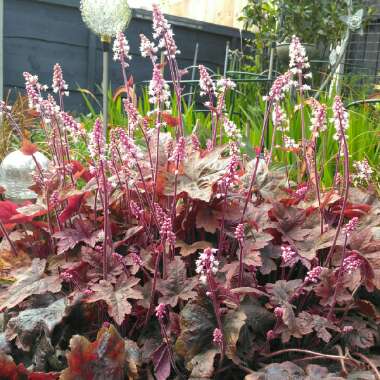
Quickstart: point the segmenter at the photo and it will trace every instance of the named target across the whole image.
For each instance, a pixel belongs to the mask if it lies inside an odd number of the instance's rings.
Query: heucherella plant
[[[340,97],[335,97],[332,109],[309,96],[310,65],[299,38],[293,37],[289,70],[275,79],[265,99],[266,105],[259,146],[248,152],[237,124],[226,115],[226,96],[237,87],[229,78],[214,79],[204,65],[199,67],[199,85],[202,99],[210,113],[211,129],[198,134],[199,125],[190,135],[182,113],[183,98],[181,80],[184,73],[178,65],[179,52],[172,28],[159,7],[153,6],[153,41],[141,34],[140,52],[152,69],[148,92],[151,111],[143,115],[132,84],[129,43],[121,30],[116,33],[113,51],[123,77],[123,104],[127,123],[111,128],[108,136],[103,136],[102,119],[97,117],[89,131],[64,109],[64,103],[69,87],[58,64],[54,68],[51,89],[40,83],[37,76],[24,72],[28,104],[39,120],[38,126],[45,137],[44,147],[51,161],[47,169],[36,168],[34,189],[38,195],[36,202],[18,205],[9,200],[0,200],[1,268],[0,308],[10,316],[5,322],[4,346],[9,354],[38,362],[35,367],[16,366],[10,356],[0,353],[0,373],[17,379],[20,373],[31,378],[79,379],[106,378],[114,379],[235,378],[267,376],[267,360],[306,362],[317,357],[322,366],[294,365],[296,372],[310,377],[316,371],[330,377],[331,360],[336,362],[344,376],[357,370],[370,379],[374,367],[370,353],[377,339],[376,310],[371,292],[380,289],[380,267],[376,248],[379,244],[378,199],[371,192],[372,169],[366,161],[354,162],[355,173],[351,176],[347,138],[348,114]],[[336,177],[332,189],[323,189],[321,185],[324,164],[315,153],[327,132],[336,137]],[[272,157],[278,148],[299,161],[298,184],[291,180],[287,169],[277,170]],[[0,101],[0,111],[17,133],[22,134],[19,121],[6,103]],[[294,115],[299,115],[299,140],[294,140],[286,109],[294,106]],[[47,348],[58,357],[58,349],[67,351],[67,362],[40,358],[39,352]],[[38,147],[24,140],[23,150],[33,157]],[[297,95],[299,105],[286,103],[289,92]],[[83,158],[75,160],[77,146],[83,146]],[[282,373],[290,370],[288,365],[277,364]],[[366,186],[366,193],[353,185],[357,182]],[[265,139],[272,124],[272,132],[265,150]],[[162,52],[165,60],[159,64],[158,58]],[[310,123],[302,115],[311,113]]]

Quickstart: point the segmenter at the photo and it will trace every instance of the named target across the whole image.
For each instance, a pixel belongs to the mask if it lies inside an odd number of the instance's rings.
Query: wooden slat
[[[66,109],[71,110],[84,111],[81,95],[74,91],[80,86],[95,92],[101,81],[101,52],[99,39],[90,34],[83,22],[78,8],[79,0],[5,0],[5,10],[4,69],[5,76],[4,85],[8,88],[20,88],[24,87],[23,71],[28,71],[39,76],[41,82],[50,85],[53,65],[57,62],[61,63],[65,78],[70,87],[72,94],[66,102]],[[199,43],[198,63],[203,63],[215,70],[222,69],[224,60],[226,41],[236,40],[240,38],[239,31],[235,29],[182,18],[169,16],[168,18],[173,27],[177,44],[182,53],[178,58],[179,66],[186,67],[192,65],[195,43]],[[152,70],[150,61],[142,58],[139,51],[140,40],[139,36],[141,32],[151,38],[152,32],[151,12],[137,10],[126,33],[131,48],[132,61],[127,75],[133,74],[135,83],[151,80]],[[114,87],[121,86],[122,80],[119,65],[113,62],[111,66],[111,81]]]

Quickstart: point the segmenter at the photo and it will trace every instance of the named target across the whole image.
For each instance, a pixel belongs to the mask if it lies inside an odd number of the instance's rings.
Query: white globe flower
[[[116,36],[118,33],[123,31],[128,25],[132,16],[132,12],[127,0],[81,0],[80,8],[81,10],[83,20],[90,29],[96,34],[100,36],[110,38]]]

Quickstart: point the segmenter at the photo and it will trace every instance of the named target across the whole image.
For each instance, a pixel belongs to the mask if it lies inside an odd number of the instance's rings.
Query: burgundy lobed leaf
[[[140,279],[133,277],[126,277],[126,275],[121,275],[118,280],[115,287],[109,282],[102,280],[97,284],[92,285],[91,289],[94,293],[87,298],[86,302],[90,303],[100,301],[106,302],[108,309],[108,313],[115,321],[119,326],[123,323],[125,316],[131,314],[132,310],[132,306],[128,301],[128,299],[142,299],[143,297],[142,292],[133,287],[139,283]]]
[[[186,269],[185,264],[181,258],[177,256],[168,264],[168,277],[165,279],[159,279],[157,285],[157,289],[162,295],[159,299],[159,303],[168,304],[173,307],[177,305],[179,300],[187,301],[196,297],[197,293],[192,289],[199,283],[197,278],[188,279],[186,273]]]

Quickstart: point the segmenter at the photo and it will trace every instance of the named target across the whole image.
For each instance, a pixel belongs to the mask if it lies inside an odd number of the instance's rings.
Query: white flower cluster
[[[305,78],[311,78],[312,74],[308,71],[310,68],[310,64],[307,56],[305,47],[301,43],[298,37],[293,36],[289,49],[289,56],[290,60],[289,65],[290,71],[295,75],[302,74],[306,70]]]
[[[285,135],[284,136],[284,145],[286,149],[295,149],[299,148],[299,144],[296,143],[295,140]]]
[[[368,184],[370,181],[372,177],[374,171],[372,167],[371,167],[366,159],[363,159],[365,160],[353,162],[353,166],[357,172],[352,175],[352,179],[354,183],[355,184]]]
[[[226,117],[224,117],[224,121],[223,126],[224,124],[224,129],[228,138],[233,139],[241,140],[242,138],[240,131],[234,122],[230,120]]]
[[[318,137],[320,132],[323,132],[327,130],[327,124],[326,126],[327,118],[327,109],[326,105],[320,103],[314,99],[312,105],[312,111],[311,124],[310,128],[312,133],[315,138]]]
[[[141,56],[145,58],[148,57],[152,60],[153,63],[155,63],[157,59],[156,55],[159,49],[155,46],[154,42],[150,41],[144,34],[140,34],[140,38],[141,42],[140,47]]]
[[[150,103],[154,104],[158,106],[161,104],[165,104],[168,109],[170,106],[170,90],[169,86],[165,80],[164,80],[160,65],[156,64],[153,69],[153,76],[150,82],[149,87]]]
[[[96,34],[100,36],[114,37],[125,29],[129,22],[132,16],[132,13],[127,0],[81,0],[80,8],[81,10],[83,20],[90,29]]]
[[[335,135],[333,137],[335,140],[340,141],[343,137],[342,132],[345,133],[349,126],[349,115],[345,108],[341,99],[339,96],[336,96],[334,101],[333,108],[333,112],[334,116],[332,120],[334,124],[336,131]],[[347,137],[345,134],[345,138],[347,139]]]
[[[282,107],[277,103],[275,103],[272,113],[272,121],[274,126],[280,128],[278,129],[282,132],[289,131],[288,120],[284,111]]]
[[[236,88],[236,83],[229,78],[222,78],[218,80],[216,85],[219,91],[220,88],[223,92],[224,91],[228,89],[232,89],[232,90]]]
[[[124,34],[125,33],[119,32],[116,37],[114,41],[113,48],[113,52],[114,56],[113,57],[114,61],[120,61],[122,65],[123,68],[126,68],[130,65],[125,61],[133,59],[132,58],[129,54],[130,48],[129,44]]]
[[[199,257],[196,261],[196,273],[200,274],[200,280],[203,284],[207,284],[207,275],[214,275],[218,272],[219,261],[215,258],[215,254],[218,249],[206,248],[203,253],[200,253]]]

